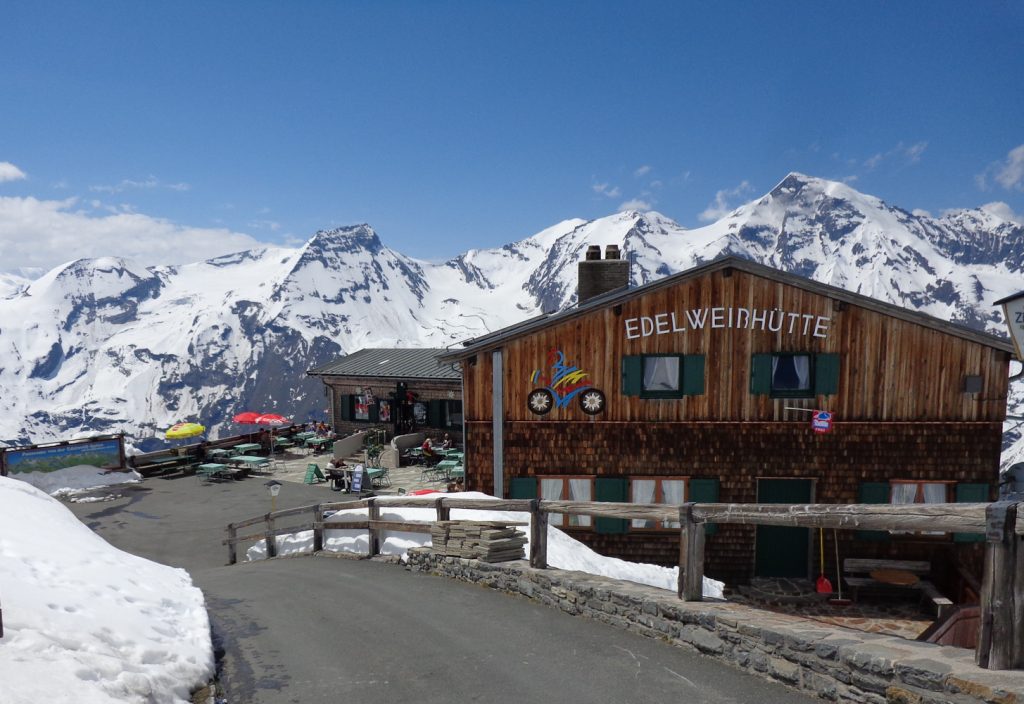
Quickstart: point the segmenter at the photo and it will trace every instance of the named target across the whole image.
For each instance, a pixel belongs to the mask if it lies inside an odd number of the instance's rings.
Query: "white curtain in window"
[[[679,387],[679,359],[675,357],[649,357],[644,359],[644,368],[643,389],[649,391],[677,391]]]
[[[914,483],[896,483],[892,485],[891,496],[891,504],[910,504],[915,503],[918,488],[918,484]]]
[[[799,384],[798,388],[803,389],[810,388],[810,358],[806,355],[799,355],[792,357]]]
[[[912,504],[916,502],[916,498],[919,484],[915,483],[894,483],[891,489],[891,504]],[[911,531],[902,531],[890,530],[890,534],[905,534]]]
[[[655,503],[655,496],[656,480],[650,479],[634,479],[632,482],[632,503]],[[637,528],[655,528],[655,523],[653,520],[633,519],[631,523],[632,527]]]
[[[942,483],[924,483],[923,487],[924,503],[946,503],[947,498],[946,485]]]
[[[685,501],[685,481],[681,480],[662,480],[662,503],[672,505],[682,505]],[[667,528],[679,528],[681,524],[677,521],[665,521],[662,525]]]
[[[568,483],[569,485],[569,500],[574,501],[591,501],[591,479],[570,479]],[[572,515],[570,519],[569,525],[574,526],[587,526],[591,525],[591,516]]]
[[[941,483],[923,483],[923,489],[924,503],[945,503],[947,500],[947,492],[946,485]],[[920,534],[927,535],[943,535],[943,531],[924,531]]]
[[[541,500],[563,500],[563,495],[564,480],[560,478],[549,479],[543,478],[540,480],[541,488]],[[564,516],[560,514],[548,514],[550,525],[562,526],[564,521]]]

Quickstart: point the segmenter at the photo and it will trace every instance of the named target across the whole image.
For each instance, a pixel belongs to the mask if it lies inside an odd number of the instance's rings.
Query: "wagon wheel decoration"
[[[595,415],[602,412],[605,408],[606,402],[606,398],[602,391],[595,389],[588,389],[579,396],[579,404],[582,411],[589,415]]]
[[[546,389],[538,388],[530,392],[528,396],[528,404],[529,408],[534,414],[543,415],[549,412],[552,408],[554,404],[554,398],[550,391]]]

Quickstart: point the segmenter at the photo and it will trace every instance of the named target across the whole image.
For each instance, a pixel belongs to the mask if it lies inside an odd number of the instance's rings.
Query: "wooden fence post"
[[[379,519],[380,509],[374,498],[367,498],[368,512],[368,556],[373,557],[379,553],[379,529],[372,524]]]
[[[693,502],[688,502],[680,506],[679,511],[680,533],[680,547],[679,570],[677,593],[680,598],[689,601],[701,601],[703,593],[704,549],[704,529],[703,525],[695,521],[693,515]]]
[[[981,621],[975,660],[980,667],[999,670],[1024,668],[1024,597],[1024,537],[1015,533],[1016,517],[1021,504],[997,501],[986,508],[987,521],[985,562],[981,595]]]
[[[444,505],[445,499],[443,497],[435,499],[436,517],[436,521],[446,521],[450,520],[450,508]]]
[[[324,522],[322,504],[318,504],[313,507],[314,514],[313,519],[313,552],[316,553],[323,550],[324,536]]]
[[[266,525],[265,545],[266,545],[267,558],[271,558],[276,557],[276,537],[274,533],[275,526],[275,522],[272,512],[265,515]]]
[[[237,546],[235,541],[237,537],[237,530],[233,523],[229,523],[227,527],[228,538],[229,564],[230,565],[236,564],[237,560]]]
[[[541,501],[533,498],[530,503],[531,522],[530,527],[530,566],[539,569],[547,569],[548,514],[541,509]]]

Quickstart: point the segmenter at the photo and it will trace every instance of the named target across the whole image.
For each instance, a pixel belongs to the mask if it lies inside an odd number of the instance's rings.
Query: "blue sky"
[[[74,215],[82,229],[80,256],[93,256],[117,227],[152,228],[139,237],[176,238],[201,253],[250,241],[296,243],[321,228],[368,221],[388,245],[411,256],[440,259],[471,248],[499,246],[571,217],[596,218],[630,206],[655,209],[691,228],[770,189],[791,170],[843,181],[902,207],[932,212],[1002,201],[1019,217],[1024,204],[1024,4],[1007,2],[560,3],[556,2],[40,2],[7,3],[0,31],[0,234],[4,267],[44,264],[32,251],[50,246],[39,235],[57,217]],[[9,247],[24,231],[32,246]]]

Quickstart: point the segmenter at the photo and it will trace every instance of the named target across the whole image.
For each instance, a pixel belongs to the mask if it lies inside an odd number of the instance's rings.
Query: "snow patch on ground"
[[[26,482],[0,476],[0,595],[2,599],[4,635],[0,643],[0,700],[5,704],[36,704],[41,702],[171,704],[188,703],[191,691],[209,681],[214,671],[214,658],[204,598],[186,571],[161,565],[115,549],[81,523],[60,502]],[[86,488],[81,477],[76,489]]]
[[[49,472],[32,472],[11,474],[10,478],[25,482],[54,497],[70,497],[81,492],[98,488],[123,484],[137,483],[142,480],[142,476],[133,470],[126,471],[103,469],[90,465],[77,465]]]

